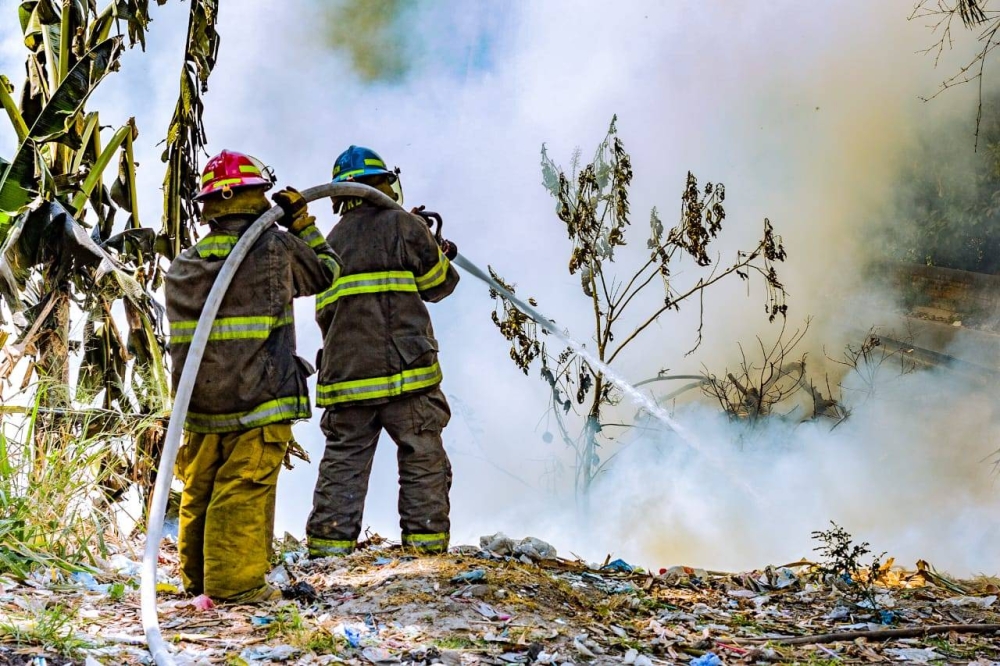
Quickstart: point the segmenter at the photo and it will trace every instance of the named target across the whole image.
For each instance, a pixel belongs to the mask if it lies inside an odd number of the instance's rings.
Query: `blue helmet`
[[[370,149],[363,147],[352,145],[337,157],[332,172],[332,182],[336,183],[367,176],[383,175],[388,177],[390,185],[397,180],[397,174],[393,171],[388,170],[384,161],[377,153]]]

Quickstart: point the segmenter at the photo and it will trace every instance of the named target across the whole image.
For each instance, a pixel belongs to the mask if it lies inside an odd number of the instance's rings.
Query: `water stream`
[[[632,401],[674,432],[685,445],[703,456],[745,490],[756,498],[757,493],[728,469],[718,457],[707,451],[700,445],[695,437],[682,426],[664,409],[649,396],[643,393],[595,355],[563,329],[532,306],[519,298],[501,285],[488,274],[459,253],[453,262],[470,274],[483,281],[549,333],[557,338],[586,360],[592,368],[599,371]]]

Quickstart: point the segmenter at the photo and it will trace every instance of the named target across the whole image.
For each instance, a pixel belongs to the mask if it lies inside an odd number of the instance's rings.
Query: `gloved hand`
[[[277,222],[282,226],[293,231],[307,225],[302,223],[304,219],[308,219],[308,204],[302,195],[295,189],[291,187],[286,187],[272,195],[272,200],[283,210],[284,214]]]
[[[458,253],[458,249],[456,244],[448,240],[444,240],[441,245],[441,249],[444,254],[450,261],[455,259]]]

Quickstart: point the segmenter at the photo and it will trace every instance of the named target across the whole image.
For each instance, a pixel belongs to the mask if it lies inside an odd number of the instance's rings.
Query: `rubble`
[[[886,568],[872,584],[876,609],[852,601],[848,584],[826,580],[812,563],[801,562],[742,573],[725,573],[678,566],[648,571],[619,559],[593,564],[556,558],[550,545],[532,540],[534,552],[552,554],[535,561],[517,549],[524,542],[497,535],[483,539],[488,548],[458,547],[445,555],[419,558],[383,541],[343,558],[308,560],[289,542],[270,578],[290,588],[313,590],[312,594],[258,606],[212,605],[176,593],[176,551],[167,543],[160,561],[160,620],[165,639],[188,664],[445,664],[449,666],[480,664],[598,664],[715,666],[758,663],[1000,663],[997,580],[953,581],[921,562],[917,569]],[[142,637],[137,576],[124,557],[107,562],[103,570],[66,575],[42,570],[26,580],[0,579],[0,664],[149,664]]]

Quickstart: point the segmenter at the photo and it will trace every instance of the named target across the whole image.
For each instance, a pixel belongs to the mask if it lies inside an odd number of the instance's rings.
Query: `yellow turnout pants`
[[[281,423],[238,432],[215,434],[186,433],[185,443],[178,452],[174,473],[184,484],[180,509],[178,544],[182,578],[186,590],[192,594],[205,594],[221,601],[239,601],[261,590],[265,584],[272,544],[277,479],[291,434],[291,424]]]

